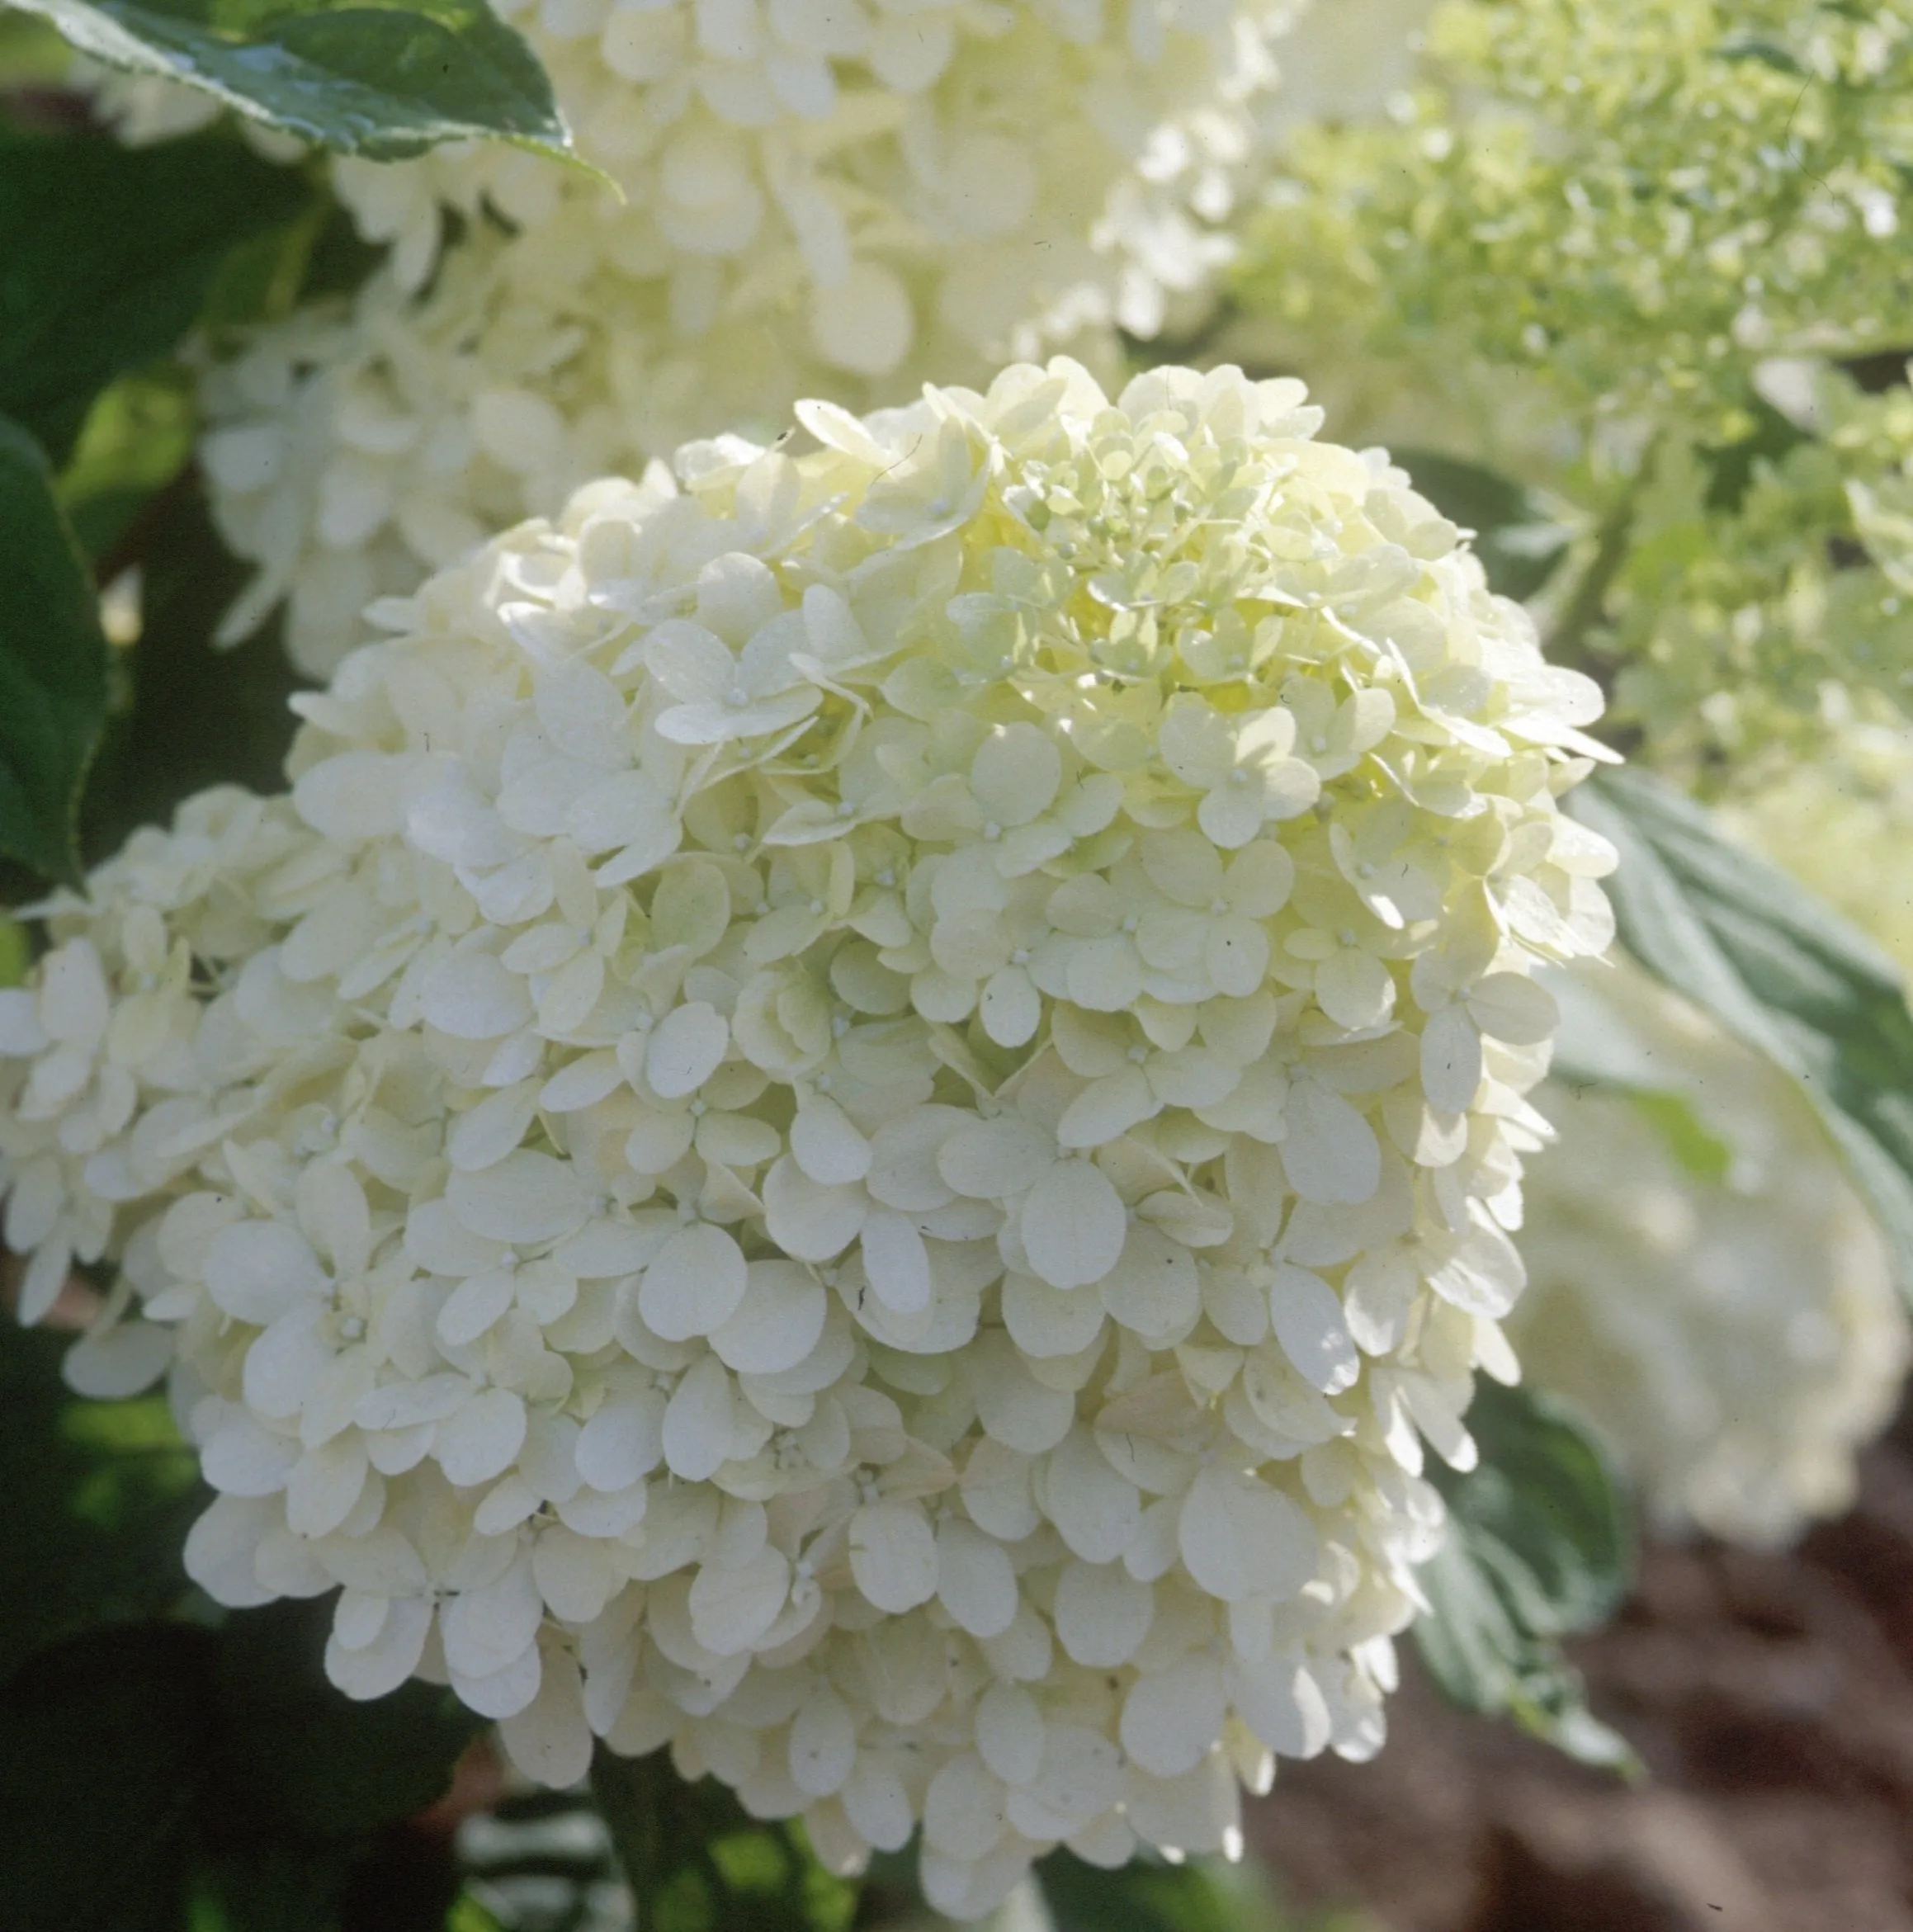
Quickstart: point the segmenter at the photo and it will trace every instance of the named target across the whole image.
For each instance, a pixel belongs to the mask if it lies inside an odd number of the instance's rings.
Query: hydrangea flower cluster
[[[1296,130],[1315,124],[1337,125],[1372,120],[1415,81],[1428,21],[1437,0],[1341,0],[1341,4],[1307,6],[1283,38],[1281,53],[1282,86],[1254,104],[1259,135],[1273,158]]]
[[[725,423],[762,419],[768,401],[779,409],[824,374],[790,348],[786,333],[763,323],[713,326],[694,340],[674,340],[661,302],[645,302],[634,286],[606,305],[601,283],[566,260],[561,239],[541,229],[509,240],[481,230],[446,256],[429,298],[414,301],[385,272],[365,285],[347,314],[318,307],[254,332],[236,353],[202,358],[199,400],[211,426],[200,454],[223,536],[257,571],[220,623],[221,641],[240,641],[285,602],[286,650],[298,668],[322,678],[366,631],[361,613],[377,596],[409,593],[429,569],[442,567],[538,505],[558,504],[588,478],[644,466],[646,458]]]
[[[1788,1542],[1813,1517],[1839,1513],[1853,1500],[1855,1455],[1891,1418],[1909,1358],[1909,1330],[1882,1239],[1811,1109],[1788,1079],[1637,969],[1575,975],[1575,997],[1601,1031],[1608,1058],[1623,1053],[1638,1070],[1637,1090],[1549,1082],[1536,1098],[1562,1137],[1530,1164],[1522,1250],[1533,1282],[1509,1327],[1525,1368],[1537,1384],[1569,1396],[1601,1432],[1665,1530],[1699,1529],[1754,1546]]]
[[[829,394],[856,406],[907,400],[923,378],[966,380],[1054,344],[1113,345],[1115,328],[1153,338],[1172,299],[1198,288],[1230,252],[1221,228],[1254,148],[1254,105],[1275,82],[1270,48],[1304,0],[1179,0],[1130,9],[1095,0],[1023,0],[985,7],[941,0],[677,0],[635,7],[595,0],[501,0],[547,66],[580,149],[622,192],[503,144],[458,144],[406,163],[336,160],[332,179],[364,234],[393,251],[351,319],[267,327],[245,366],[209,384],[210,465],[224,531],[262,575],[234,631],[290,595],[297,662],[323,675],[359,636],[356,610],[379,590],[407,590],[444,560],[451,525],[496,525],[493,500],[516,488],[512,520],[614,465],[634,468],[691,436],[777,427],[801,394]],[[446,289],[432,281],[453,215],[465,232],[511,235]],[[116,83],[107,94],[131,139],[176,129],[172,105]]]
[[[1511,1239],[1556,1008],[1531,971],[1604,947],[1608,848],[1556,806],[1594,755],[1594,686],[1543,662],[1529,623],[1386,459],[1320,443],[1299,383],[1158,369],[1111,399],[1061,359],[867,418],[805,404],[806,454],[728,438],[681,450],[674,475],[593,484],[378,613],[393,632],[305,699],[286,798],[208,793],[53,906],[54,951],[0,1008],[0,1178],[34,1315],[74,1257],[118,1262],[118,1286],[73,1372],[101,1391],[171,1373],[216,1500],[191,1537],[191,1572],[229,1604],[340,1589],[327,1668],[359,1698],[418,1674],[449,1681],[537,1777],[577,1778],[596,1738],[725,1780],[758,1816],[801,1815],[819,1852],[844,1869],[922,1830],[927,1895],[956,1916],[983,1912],[1052,1844],[1115,1864],[1140,1842],[1193,1852],[1235,1845],[1238,1781],[1264,1787],[1278,1755],[1377,1749],[1393,1649],[1443,1522],[1423,1443],[1465,1467],[1472,1371],[1515,1373],[1499,1326],[1523,1282]]]

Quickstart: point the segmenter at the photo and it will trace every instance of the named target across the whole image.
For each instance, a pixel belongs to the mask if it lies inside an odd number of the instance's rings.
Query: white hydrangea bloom
[[[886,376],[943,331],[975,358],[1015,343],[1016,332],[1112,319],[1145,333],[1160,326],[1164,291],[1188,286],[1225,245],[1202,229],[1226,213],[1249,145],[1252,105],[1276,78],[1269,46],[1301,10],[1301,0],[1169,0],[1144,12],[1089,0],[1017,0],[986,8],[932,0],[675,0],[639,8],[597,0],[499,0],[498,13],[524,33],[547,68],[581,153],[616,181],[625,198],[498,143],[456,144],[400,165],[342,160],[337,184],[368,237],[394,243],[401,281],[422,286],[440,247],[446,209],[475,216],[487,203],[515,227],[530,230],[575,202],[599,253],[634,276],[668,283],[674,307],[709,310],[751,283],[795,291],[820,361],[852,376]]]
[[[1599,1028],[1607,1056],[1624,1055],[1646,1103],[1623,1089],[1548,1082],[1537,1098],[1561,1137],[1529,1167],[1522,1249],[1533,1282],[1509,1329],[1530,1380],[1571,1397],[1611,1445],[1660,1524],[1758,1545],[1780,1544],[1852,1500],[1856,1455],[1892,1416],[1910,1354],[1908,1326],[1882,1238],[1810,1108],[1786,1077],[1636,969],[1575,975],[1577,1019]],[[1657,1097],[1671,1096],[1689,1112],[1670,1119]]]
[[[418,1673],[451,1683],[536,1777],[575,1778],[597,1738],[724,1778],[758,1816],[801,1815],[822,1855],[847,1870],[923,1828],[924,1885],[940,1911],[978,1915],[1053,1843],[1115,1864],[1136,1845],[1233,1849],[1239,1782],[1264,1787],[1278,1754],[1367,1755],[1441,1514],[1421,1443],[1467,1464],[1462,1412],[1523,1278],[1509,1235],[1555,1009],[1530,971],[1605,945],[1607,848],[1556,809],[1592,747],[1593,685],[1542,663],[1530,626],[1386,460],[1318,443],[1299,384],[1158,370],[1110,399],[1062,360],[867,418],[806,404],[807,454],[725,440],[680,451],[675,476],[597,483],[380,611],[394,636],[353,655],[304,711],[287,800],[209,795],[54,907],[55,951],[0,1009],[0,1181],[40,1283],[75,1254],[118,1260],[120,1286],[78,1363],[92,1386],[134,1386],[175,1338],[174,1391],[220,1497],[191,1536],[191,1572],[227,1604],[340,1589],[328,1669],[360,1698]]]
[[[1255,103],[1259,134],[1273,149],[1305,123],[1344,124],[1372,121],[1386,111],[1391,101],[1417,79],[1425,28],[1437,0],[1328,0],[1307,7],[1282,46],[1282,87]]]
[[[73,60],[70,77],[73,84],[90,97],[95,112],[125,144],[137,147],[152,145],[205,130],[225,112],[224,103],[213,92],[183,85],[154,74],[123,71],[82,56]]]
[[[262,575],[231,631],[289,595],[296,661],[322,675],[364,634],[345,587],[403,577],[404,590],[444,561],[451,529],[510,521],[558,499],[536,487],[640,465],[690,437],[779,424],[799,394],[829,394],[857,407],[909,399],[923,380],[979,380],[1001,361],[1066,342],[1115,366],[1115,329],[1154,337],[1171,302],[1207,281],[1230,248],[1221,227],[1254,145],[1253,109],[1276,77],[1269,49],[1302,0],[1180,0],[1130,10],[1093,0],[1015,0],[987,7],[936,0],[676,0],[641,7],[588,0],[501,6],[546,62],[580,149],[619,188],[498,143],[454,144],[405,163],[336,160],[332,178],[365,234],[393,252],[349,321],[301,317],[264,329],[240,368],[208,378],[209,465],[222,527]],[[164,125],[146,92],[117,97],[135,134]],[[487,452],[469,490],[454,447]],[[446,248],[449,215],[465,238]]]
[[[671,449],[724,421],[759,424],[767,394],[796,393],[804,364],[785,355],[777,332],[760,324],[713,328],[694,343],[676,338],[655,288],[603,274],[579,281],[560,237],[546,229],[508,243],[481,234],[447,256],[430,297],[416,302],[384,271],[361,290],[348,314],[311,311],[257,333],[239,355],[205,363],[201,397],[212,424],[200,452],[223,536],[257,574],[221,624],[224,640],[243,640],[282,599],[287,602],[287,648],[295,663],[311,675],[324,675],[363,630],[361,614],[377,595],[400,594],[538,504],[557,503],[592,477],[644,467],[648,451]]]

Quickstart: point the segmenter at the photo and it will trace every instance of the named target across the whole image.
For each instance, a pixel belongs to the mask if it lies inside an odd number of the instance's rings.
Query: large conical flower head
[[[190,1569],[224,1603],[341,1589],[328,1668],[347,1693],[374,1697],[415,1672],[450,1682],[538,1777],[579,1777],[594,1737],[725,1779],[757,1815],[801,1815],[822,1854],[846,1869],[922,1830],[924,1883],[941,1910],[977,1915],[1058,1840],[1095,1860],[1234,1846],[1238,1782],[1264,1785],[1278,1754],[1372,1753],[1419,1561],[1441,1530],[1423,1443],[1465,1467],[1472,1371],[1514,1372],[1497,1325],[1519,1292],[1519,1155],[1547,1131],[1521,1096],[1543,1070],[1554,1009],[1530,970],[1605,944],[1604,848],[1556,807],[1589,755],[1593,687],[1544,664],[1523,612],[1490,596],[1456,533],[1382,458],[1320,444],[1299,385],[1164,369],[1110,398],[1063,361],[868,419],[806,405],[804,451],[723,441],[682,450],[675,481],[598,483],[377,614],[393,631],[303,706],[288,800],[209,794],[97,875],[31,987],[0,998],[9,1239],[37,1246],[36,1292],[75,1254],[119,1259],[121,1286],[74,1369],[95,1390],[135,1386],[175,1339],[174,1391],[220,1497],[191,1536]]]

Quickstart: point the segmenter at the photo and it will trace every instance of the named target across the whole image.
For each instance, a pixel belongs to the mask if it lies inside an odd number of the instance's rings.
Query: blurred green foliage
[[[208,294],[234,250],[309,213],[317,191],[302,173],[265,163],[226,132],[214,132],[142,149],[126,149],[97,136],[0,134],[0,408],[40,440],[53,463],[64,465],[93,400],[112,379],[168,356],[199,317]]]
[[[1561,1657],[1560,1639],[1593,1627],[1613,1613],[1631,1581],[1634,1552],[1630,1519],[1608,1459],[1590,1435],[1543,1396],[1483,1382],[1467,1417],[1481,1459],[1465,1475],[1436,1465],[1429,1472],[1449,1506],[1450,1529],[1442,1550],[1417,1572],[1432,1609],[1414,1626],[1418,1646],[1438,1684],[1457,1704],[1486,1714],[1510,1716],[1526,1730],[1586,1762],[1631,1770],[1635,1761],[1627,1742],[1586,1710],[1578,1676]]]
[[[78,826],[83,788],[103,729],[109,690],[107,647],[84,555],[59,503],[45,453],[26,430],[0,413],[0,853],[66,883],[78,882]]]
[[[1913,1295],[1913,1021],[1901,971],[1870,939],[1773,865],[1723,835],[1707,810],[1649,773],[1636,770],[1606,773],[1575,796],[1570,810],[1618,848],[1623,863],[1608,884],[1622,943],[1641,964],[1794,1079],[1842,1151],[1891,1245],[1902,1289]]]
[[[17,900],[31,891],[31,875],[73,881],[82,863],[200,784],[276,771],[289,679],[274,668],[257,704],[243,677],[229,697],[209,640],[219,612],[242,579],[206,526],[189,466],[195,428],[189,380],[175,357],[183,336],[194,326],[233,325],[295,299],[327,220],[327,204],[305,173],[269,166],[224,131],[134,152],[87,133],[25,133],[0,125],[0,853],[26,869],[0,883]],[[128,573],[152,616],[150,650],[110,651],[96,612],[96,592]]]
[[[83,1401],[64,1389],[58,1368],[69,1338],[38,1330],[18,1330],[9,1323],[0,1330],[0,1477],[8,1486],[8,1528],[0,1538],[0,1682],[12,1675],[36,1649],[98,1624],[159,1613],[177,1607],[188,1591],[179,1556],[186,1530],[205,1500],[192,1454],[180,1440],[161,1396],[109,1403]]]

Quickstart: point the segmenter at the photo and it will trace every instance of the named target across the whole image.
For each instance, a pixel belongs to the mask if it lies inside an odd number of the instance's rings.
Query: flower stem
[[[1604,618],[1608,598],[1626,564],[1630,552],[1639,498],[1653,472],[1659,442],[1657,436],[1644,451],[1637,472],[1597,527],[1594,549],[1544,644],[1548,661],[1599,676],[1598,669],[1586,663],[1589,635]]]
[[[673,1862],[670,1849],[671,1786],[676,1782],[665,1751],[634,1759],[613,1753],[601,1743],[595,1748],[590,1783],[611,1835],[615,1855],[631,1890],[642,1926]]]

